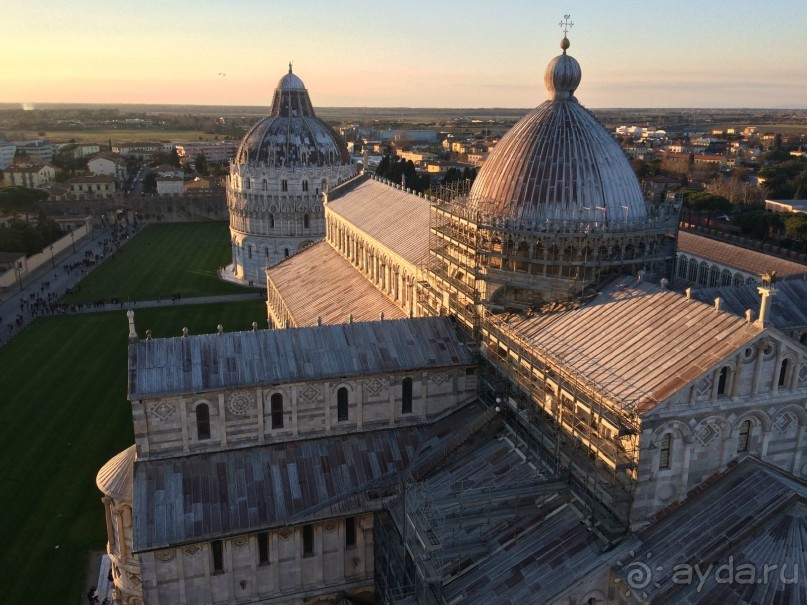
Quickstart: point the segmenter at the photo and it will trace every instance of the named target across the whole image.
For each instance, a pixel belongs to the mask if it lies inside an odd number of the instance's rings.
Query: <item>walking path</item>
[[[0,293],[0,347],[5,346],[36,318],[41,316],[109,311],[131,307],[135,309],[170,306],[180,304],[187,305],[232,302],[265,299],[265,291],[251,291],[239,294],[187,298],[173,297],[162,299],[128,302],[121,301],[62,305],[57,303],[68,290],[75,287],[90,273],[130,240],[135,231],[130,225],[101,228],[95,228],[91,236],[75,242],[74,249],[69,249],[53,260],[51,267],[44,266],[24,276],[20,282]]]

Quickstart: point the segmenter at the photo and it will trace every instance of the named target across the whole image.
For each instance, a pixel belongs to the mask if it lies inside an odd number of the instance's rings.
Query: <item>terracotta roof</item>
[[[518,336],[574,369],[604,390],[618,404],[638,412],[646,411],[701,375],[761,334],[762,329],[728,312],[716,312],[714,307],[644,282],[636,283],[634,278],[623,278],[606,288],[591,302],[576,310],[528,317],[513,318],[508,322]]]
[[[776,271],[779,278],[807,274],[807,266],[791,261],[741,247],[682,230],[679,231],[677,248],[679,252],[687,254],[750,274],[759,276],[768,271]]]
[[[40,171],[45,168],[50,168],[55,170],[55,167],[45,164],[21,164],[19,165],[12,165],[4,169],[3,168],[4,172],[9,173],[36,173]]]
[[[136,459],[136,446],[132,445],[109,460],[99,471],[96,478],[96,484],[103,493],[118,500],[132,501],[133,466]]]
[[[373,285],[343,257],[326,242],[321,241],[269,269],[268,279],[281,295],[286,309],[298,327],[315,325],[319,316],[325,324],[345,323],[351,313],[355,321],[372,321],[378,319],[382,311],[386,319],[398,319],[406,317],[405,313]]]
[[[426,199],[374,179],[364,179],[338,197],[328,201],[325,207],[327,212],[331,212],[341,217],[351,224],[353,228],[364,233],[407,261],[416,266],[429,255],[429,232],[430,202]]]
[[[177,393],[202,393],[230,388],[295,382],[449,366],[473,363],[471,354],[459,340],[448,318],[417,318],[404,321],[380,321],[286,329],[201,335],[139,341],[129,346],[128,375],[129,399],[139,399]]]
[[[83,176],[79,176],[73,177],[64,182],[71,183],[115,183],[115,178],[110,175],[85,175]]]

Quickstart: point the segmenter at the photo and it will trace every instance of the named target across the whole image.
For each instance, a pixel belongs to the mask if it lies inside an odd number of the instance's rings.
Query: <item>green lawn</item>
[[[101,495],[95,484],[95,474],[107,460],[133,443],[131,415],[126,396],[127,359],[127,319],[124,310],[106,313],[45,318],[37,320],[0,353],[0,469],[0,542],[0,602],[6,605],[40,603],[84,603],[82,592],[89,551],[105,549],[105,526]],[[222,323],[227,331],[249,330],[253,321],[266,328],[265,302],[253,302],[156,308],[136,311],[135,322],[141,337],[150,328],[154,337],[177,336],[186,325],[192,334],[214,332],[216,324]]]
[[[160,297],[165,300],[178,292],[184,298],[197,296],[247,293],[255,290],[242,287],[220,280],[217,275],[218,267],[231,263],[231,251],[228,226],[225,222],[207,222],[203,223],[177,223],[148,225],[140,231],[116,253],[81,282],[81,291],[73,293],[63,301],[71,303],[116,297],[124,301],[150,300]]]

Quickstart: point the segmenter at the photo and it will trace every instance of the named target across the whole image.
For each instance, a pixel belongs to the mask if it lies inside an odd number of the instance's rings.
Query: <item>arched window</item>
[[[302,181],[302,191],[304,192],[308,192],[309,188],[308,182],[309,181],[306,180]]]
[[[270,212],[268,219],[269,224],[269,228],[274,229],[275,225],[274,215],[271,213]]]
[[[727,382],[728,374],[728,367],[724,367],[719,371],[717,390],[717,395],[725,395],[726,391]]]
[[[251,189],[252,179],[248,178],[245,181],[245,185],[247,190],[249,190]]]
[[[784,359],[781,364],[778,379],[778,386],[785,386],[785,383],[787,375],[788,363],[788,359]]]
[[[268,181],[265,177],[262,182],[262,189],[263,191],[267,191],[268,189]]]
[[[342,422],[348,420],[348,390],[344,387],[340,387],[337,392],[337,421]]]
[[[282,394],[276,393],[271,396],[271,415],[272,429],[279,429],[283,428],[284,420],[283,401]]]
[[[659,469],[669,469],[671,464],[672,444],[672,434],[668,433],[663,436],[661,443],[659,463]]]
[[[308,214],[304,214],[303,219],[303,224],[304,228],[309,228],[310,226],[310,219]]]
[[[751,431],[751,420],[746,420],[741,423],[739,428],[738,443],[737,452],[740,453],[747,452],[748,450],[750,433]]]
[[[411,378],[404,378],[402,382],[402,396],[401,413],[404,414],[412,413],[413,391],[413,383]]]
[[[285,180],[281,180],[281,191],[283,192],[287,192],[288,190],[288,181],[284,179]]]
[[[196,408],[197,439],[201,441],[202,440],[210,439],[211,435],[210,429],[209,408],[207,404],[201,403]]]
[[[248,253],[248,258],[251,259],[252,259],[252,248],[251,244],[249,244],[247,249]]]
[[[284,257],[288,258],[289,256],[289,250],[288,248],[284,248]]]

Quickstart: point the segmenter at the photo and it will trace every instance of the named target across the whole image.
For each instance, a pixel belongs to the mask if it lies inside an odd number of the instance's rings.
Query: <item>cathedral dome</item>
[[[290,64],[289,72],[280,79],[274,94],[270,115],[257,123],[245,136],[236,155],[236,162],[240,164],[252,163],[278,167],[343,165],[351,162],[347,150],[337,134],[328,126],[316,117],[307,91],[303,82],[292,70]]]
[[[562,43],[563,53],[552,60],[546,69],[545,78],[549,99],[520,120],[498,143],[479,172],[469,194],[468,207],[489,216],[528,222],[568,222],[631,223],[646,220],[647,211],[638,181],[627,158],[617,142],[587,109],[581,106],[573,94],[581,81],[581,70],[578,62],[566,53],[568,41],[565,37]]]

